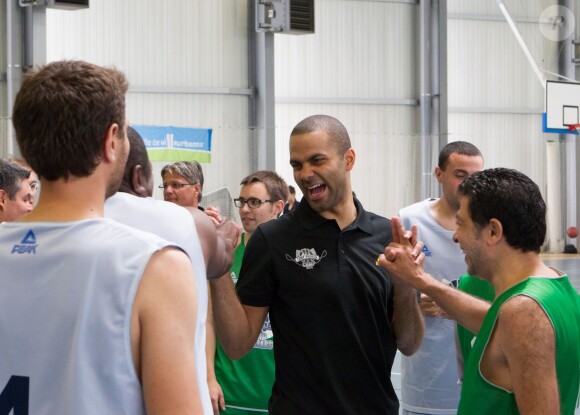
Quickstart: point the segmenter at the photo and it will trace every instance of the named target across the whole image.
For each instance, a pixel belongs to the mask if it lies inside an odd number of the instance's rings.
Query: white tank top
[[[181,247],[189,256],[192,262],[198,294],[198,316],[195,337],[195,357],[197,376],[203,410],[205,415],[213,415],[212,407],[207,382],[207,367],[205,351],[206,337],[206,324],[208,304],[208,296],[205,264],[200,242],[194,221],[190,213],[184,208],[173,203],[140,197],[119,191],[105,202],[105,216],[132,227],[155,234]]]
[[[0,406],[17,413],[45,414],[145,414],[141,387],[133,364],[130,331],[131,313],[136,291],[144,270],[152,254],[170,243],[157,237],[125,226],[108,219],[96,219],[75,222],[55,223],[0,223],[0,401]],[[27,404],[29,412],[19,412]]]
[[[425,317],[425,334],[419,350],[411,356],[403,356],[401,361],[402,377],[402,408],[408,411],[418,413],[445,415],[456,415],[461,387],[458,383],[458,374],[455,341],[455,323],[450,319]],[[406,229],[411,229],[411,225],[418,225],[418,238],[424,243],[423,252],[426,257],[423,269],[439,280],[446,280],[456,286],[460,276],[466,273],[466,266],[463,252],[453,240],[453,231],[442,228],[432,216],[429,206],[436,199],[427,199],[400,210],[400,216]]]

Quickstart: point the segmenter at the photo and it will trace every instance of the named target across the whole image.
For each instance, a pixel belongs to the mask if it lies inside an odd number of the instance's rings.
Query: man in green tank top
[[[461,199],[454,238],[464,252],[468,273],[490,282],[495,290],[495,299],[492,304],[443,284],[424,272],[422,264],[425,259],[421,252],[422,242],[414,246],[412,240],[404,237],[406,233],[398,217],[392,221],[394,240],[379,258],[379,264],[387,269],[392,276],[413,286],[430,296],[450,317],[475,334],[476,338],[467,360],[458,414],[573,414],[578,402],[580,379],[580,298],[566,275],[543,264],[539,254],[546,232],[546,206],[537,185],[525,175],[512,169],[498,168],[475,173],[458,188]]]
[[[248,354],[236,361],[230,359],[218,342],[215,352],[215,357],[208,356],[208,381],[214,413],[241,415],[268,413],[268,404],[274,381],[274,366],[273,336],[268,315],[265,321],[257,341]],[[236,285],[240,271],[245,247],[258,225],[277,218],[281,213],[287,200],[288,192],[287,184],[279,175],[272,171],[257,171],[243,179],[239,197],[233,201],[239,209],[240,217],[245,231],[242,235],[242,240],[234,252],[234,263],[229,274]]]

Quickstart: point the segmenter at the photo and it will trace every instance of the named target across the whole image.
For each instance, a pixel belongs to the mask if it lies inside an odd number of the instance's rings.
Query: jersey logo
[[[286,259],[300,265],[306,269],[311,269],[318,263],[327,255],[327,251],[323,251],[320,257],[316,252],[314,248],[308,249],[309,248],[304,248],[296,251],[296,257],[292,258],[289,254],[286,254]]]
[[[36,248],[38,245],[36,242],[36,237],[33,231],[30,229],[22,240],[20,244],[15,244],[12,249],[11,254],[36,254]]]
[[[0,394],[0,414],[5,415],[28,415],[29,411],[29,377],[19,376],[12,375]]]
[[[424,245],[422,249],[422,253],[426,256],[424,257],[431,257],[432,255],[432,254],[428,247],[426,246],[428,245]]]

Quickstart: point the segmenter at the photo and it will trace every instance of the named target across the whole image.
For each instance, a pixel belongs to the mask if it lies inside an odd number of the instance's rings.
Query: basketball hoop
[[[568,129],[571,133],[576,134],[580,134],[580,124],[570,124],[572,125],[568,125]]]

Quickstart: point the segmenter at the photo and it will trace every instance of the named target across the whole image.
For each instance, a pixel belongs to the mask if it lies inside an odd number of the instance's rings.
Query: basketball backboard
[[[543,131],[547,133],[568,134],[579,134],[576,130],[570,131],[569,127],[580,124],[580,83],[547,80],[546,83],[545,96],[546,94],[545,107],[545,111],[543,114]]]

